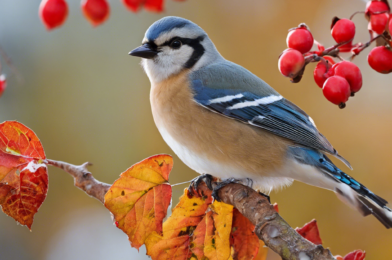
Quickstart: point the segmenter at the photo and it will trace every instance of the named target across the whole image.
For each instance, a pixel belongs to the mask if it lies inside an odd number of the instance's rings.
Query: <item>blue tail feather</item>
[[[392,212],[386,205],[389,203],[384,199],[375,194],[363,185],[336,167],[328,157],[319,151],[313,149],[295,146],[297,147],[290,147],[289,154],[294,157],[294,159],[301,163],[315,167],[323,173],[327,173],[327,176],[338,182],[346,184],[358,194],[357,198],[361,207],[360,211],[365,215],[372,214],[388,228],[392,228],[392,221],[391,216],[388,216],[386,212]],[[341,191],[335,190],[339,193]]]

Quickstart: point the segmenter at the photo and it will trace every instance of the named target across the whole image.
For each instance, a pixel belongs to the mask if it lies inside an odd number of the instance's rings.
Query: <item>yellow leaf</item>
[[[233,206],[220,202],[215,201],[210,207],[211,211],[207,213],[206,218],[206,234],[204,252],[205,256],[210,260],[228,260],[231,256],[230,235],[232,227],[233,213]]]

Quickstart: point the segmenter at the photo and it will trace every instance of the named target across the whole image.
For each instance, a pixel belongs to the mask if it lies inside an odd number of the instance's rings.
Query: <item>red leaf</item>
[[[274,203],[273,206],[276,212],[279,213],[279,208],[277,203]]]
[[[46,159],[42,145],[37,137],[32,130],[17,122],[13,121],[8,121],[0,124],[0,204],[4,213],[14,218],[15,220],[31,229],[34,216],[45,199],[47,194],[48,186],[48,181],[47,166],[41,162]]]
[[[257,236],[254,231],[255,226],[245,217],[236,209],[234,209],[233,214],[233,220],[231,236],[232,240],[232,246],[234,250],[233,259],[243,260],[247,260],[254,259],[257,255],[259,248],[259,240]]]
[[[348,254],[344,257],[344,260],[364,260],[366,256],[366,252],[364,252],[366,251],[356,250]]]
[[[317,245],[321,245],[322,243],[322,241],[320,237],[319,231],[316,220],[312,220],[312,221],[306,224],[301,228],[296,228],[296,231],[303,237],[309,241]]]

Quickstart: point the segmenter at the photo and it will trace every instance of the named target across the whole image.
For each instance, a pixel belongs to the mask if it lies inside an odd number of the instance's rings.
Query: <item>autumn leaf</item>
[[[264,241],[260,240],[259,241],[259,248],[258,253],[254,259],[255,260],[265,260],[267,259],[268,251],[268,247],[266,247]]]
[[[361,250],[356,250],[346,255],[343,259],[346,260],[364,260],[366,256],[366,252]]]
[[[190,196],[188,190],[185,190],[184,194],[180,199],[180,201],[173,210],[172,214],[163,225],[163,236],[157,236],[157,234],[151,235],[146,241],[147,254],[151,256],[154,259],[188,259],[190,255],[190,251],[189,246],[191,242],[191,235],[203,218],[208,207],[212,202],[212,196]],[[168,250],[170,249],[169,245],[173,246],[173,242],[179,251]],[[179,252],[183,252],[180,255]],[[181,257],[183,258],[176,258]]]
[[[4,213],[12,217],[21,224],[27,226],[30,230],[33,223],[33,219],[46,197],[48,189],[48,180],[47,167],[43,162],[46,158],[42,145],[35,133],[24,125],[15,121],[8,121],[0,124],[0,204]]]
[[[211,211],[207,213],[206,218],[206,236],[204,244],[204,253],[206,257],[210,260],[227,260],[231,256],[230,235],[232,227],[233,213],[233,206],[226,204],[222,202],[215,201],[210,207]]]
[[[296,228],[295,230],[303,237],[309,241],[317,245],[321,245],[322,243],[322,241],[320,237],[319,230],[317,225],[317,221],[315,219],[310,222],[305,224],[302,228]]]
[[[184,194],[180,199],[180,201],[173,210],[171,216],[167,219],[163,225],[163,235],[160,235],[155,232],[148,237],[145,242],[147,250],[147,254],[151,256],[153,260],[163,260],[168,259],[185,260],[190,258],[199,259],[204,256],[203,252],[205,233],[205,213],[212,202],[211,191],[203,184],[199,186],[199,191],[201,195],[190,196],[188,190],[185,190]],[[196,257],[197,254],[200,258]]]
[[[232,255],[233,259],[244,260],[248,260],[253,259],[257,256],[259,248],[259,240],[258,236],[254,233],[255,226],[245,217],[236,209],[234,209],[233,214],[233,221],[231,234],[233,251]]]
[[[121,174],[120,178],[115,182],[105,196],[105,207],[109,209],[112,213],[116,222],[117,227],[124,231],[128,236],[132,246],[138,248],[145,243],[147,236],[155,231],[158,235],[162,233],[162,222],[167,213],[167,209],[170,203],[172,193],[171,186],[167,184],[168,178],[173,165],[173,161],[171,155],[157,155],[146,159],[134,165]]]
[[[191,247],[192,257],[191,259],[195,260],[196,259],[203,259],[204,255],[204,245],[206,234],[206,220],[207,216],[205,216],[202,220],[197,226],[193,233],[193,235]]]
[[[188,234],[176,237],[170,238],[164,238],[155,232],[153,232],[146,240],[145,245],[146,243],[147,253],[154,260],[187,260],[190,256],[190,238]]]

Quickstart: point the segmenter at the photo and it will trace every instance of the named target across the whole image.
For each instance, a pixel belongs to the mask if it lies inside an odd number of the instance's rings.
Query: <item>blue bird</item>
[[[318,130],[312,119],[301,109],[283,97],[265,82],[244,68],[223,58],[204,30],[192,22],[178,17],[165,17],[151,25],[146,33],[141,46],[131,51],[130,55],[142,58],[142,65],[151,83],[150,102],[155,123],[164,140],[185,164],[200,174],[211,174],[223,180],[233,178],[238,180],[251,179],[255,189],[265,192],[288,186],[295,180],[333,191],[341,200],[357,210],[364,216],[372,214],[387,228],[392,228],[392,211],[386,206],[387,202],[335,166],[325,154],[335,156],[351,168],[350,164],[336,151],[330,143]]]

